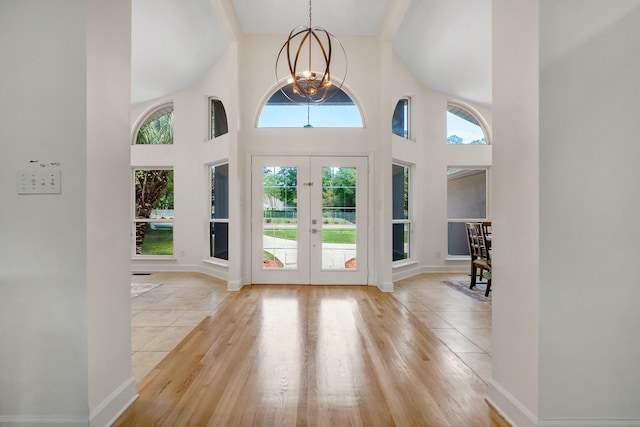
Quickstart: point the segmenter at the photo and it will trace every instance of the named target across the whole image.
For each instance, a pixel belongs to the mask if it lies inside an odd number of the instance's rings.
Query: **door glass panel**
[[[298,269],[298,208],[297,204],[298,198],[297,167],[263,167],[263,269]]]
[[[323,167],[322,172],[322,270],[340,270],[356,268],[356,167]]]

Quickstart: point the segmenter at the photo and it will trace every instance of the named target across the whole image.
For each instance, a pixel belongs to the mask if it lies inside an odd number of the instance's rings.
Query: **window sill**
[[[206,264],[208,264],[219,267],[228,268],[228,261],[217,260],[213,259],[206,259],[202,261]]]
[[[470,256],[447,256],[446,259],[446,261],[463,261],[468,262],[471,260]]]
[[[413,260],[403,260],[401,261],[397,261],[392,263],[392,269],[397,269],[412,266],[418,265],[417,261]]]
[[[142,255],[144,256],[135,256],[130,259],[133,261],[177,261],[177,257],[176,259],[173,255],[161,256],[163,255],[152,255],[146,256]]]

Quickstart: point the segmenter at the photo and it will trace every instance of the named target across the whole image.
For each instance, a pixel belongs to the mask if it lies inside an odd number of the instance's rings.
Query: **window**
[[[263,107],[258,123],[258,128],[281,128],[285,127],[296,128],[330,127],[337,128],[363,128],[362,118],[359,110],[349,95],[341,89],[334,86],[330,89],[335,93],[329,94],[330,98],[321,103],[316,104],[312,102],[306,103],[299,103],[291,100],[297,98],[293,93],[292,84],[288,84],[274,93]]]
[[[212,139],[228,133],[228,125],[226,111],[223,104],[220,100],[214,98],[210,98],[209,101],[210,119],[209,134],[209,138]]]
[[[449,104],[447,111],[447,143],[457,145],[482,145],[487,144],[486,137],[478,119],[466,109],[457,105]]]
[[[410,115],[409,106],[410,102],[409,98],[403,98],[398,101],[395,108],[392,119],[392,133],[406,139],[410,138],[409,130],[410,118],[409,120]]]
[[[393,261],[405,260],[410,258],[410,245],[411,223],[409,211],[409,189],[410,167],[398,164],[392,164],[392,227]]]
[[[135,144],[140,145],[173,144],[173,133],[174,129],[173,110],[173,104],[169,104],[157,109],[153,112],[143,121],[136,135]]]
[[[174,177],[173,170],[161,169],[135,169],[134,174],[135,197],[134,206],[135,251],[135,255],[148,256],[156,256],[173,255],[174,188]]]
[[[228,192],[229,184],[229,169],[228,164],[210,166],[210,193],[211,197],[210,228],[210,252],[209,256],[213,258],[228,261],[228,236],[229,214],[229,196]]]
[[[468,256],[469,252],[465,226],[465,222],[486,221],[488,216],[487,205],[488,171],[484,169],[473,169],[449,168],[447,172],[447,198],[448,220],[448,255],[453,256]]]

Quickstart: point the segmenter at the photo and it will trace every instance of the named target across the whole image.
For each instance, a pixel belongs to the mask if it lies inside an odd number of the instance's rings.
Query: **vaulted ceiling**
[[[423,85],[465,100],[489,106],[491,102],[491,0],[315,0],[312,5],[314,24],[320,25],[337,35],[377,35],[385,28],[391,28],[396,32],[392,35],[394,50],[413,74]],[[253,34],[282,34],[284,38],[293,27],[308,23],[308,1],[302,0],[132,0],[132,100],[133,104],[147,101],[191,86],[199,81],[225,50],[228,40],[222,21],[225,17],[217,16],[212,5],[217,2],[228,2],[233,8],[243,32]]]

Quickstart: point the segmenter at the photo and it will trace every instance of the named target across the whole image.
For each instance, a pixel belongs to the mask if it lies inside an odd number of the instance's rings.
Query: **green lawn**
[[[142,247],[142,255],[173,255],[173,229],[162,229],[154,230],[148,227],[147,226]]]
[[[352,229],[329,229],[323,231],[322,239],[323,243],[334,243],[355,244],[356,231]],[[291,240],[297,240],[297,229],[293,228],[277,228],[275,229],[271,229],[265,230],[265,235],[276,238]]]

